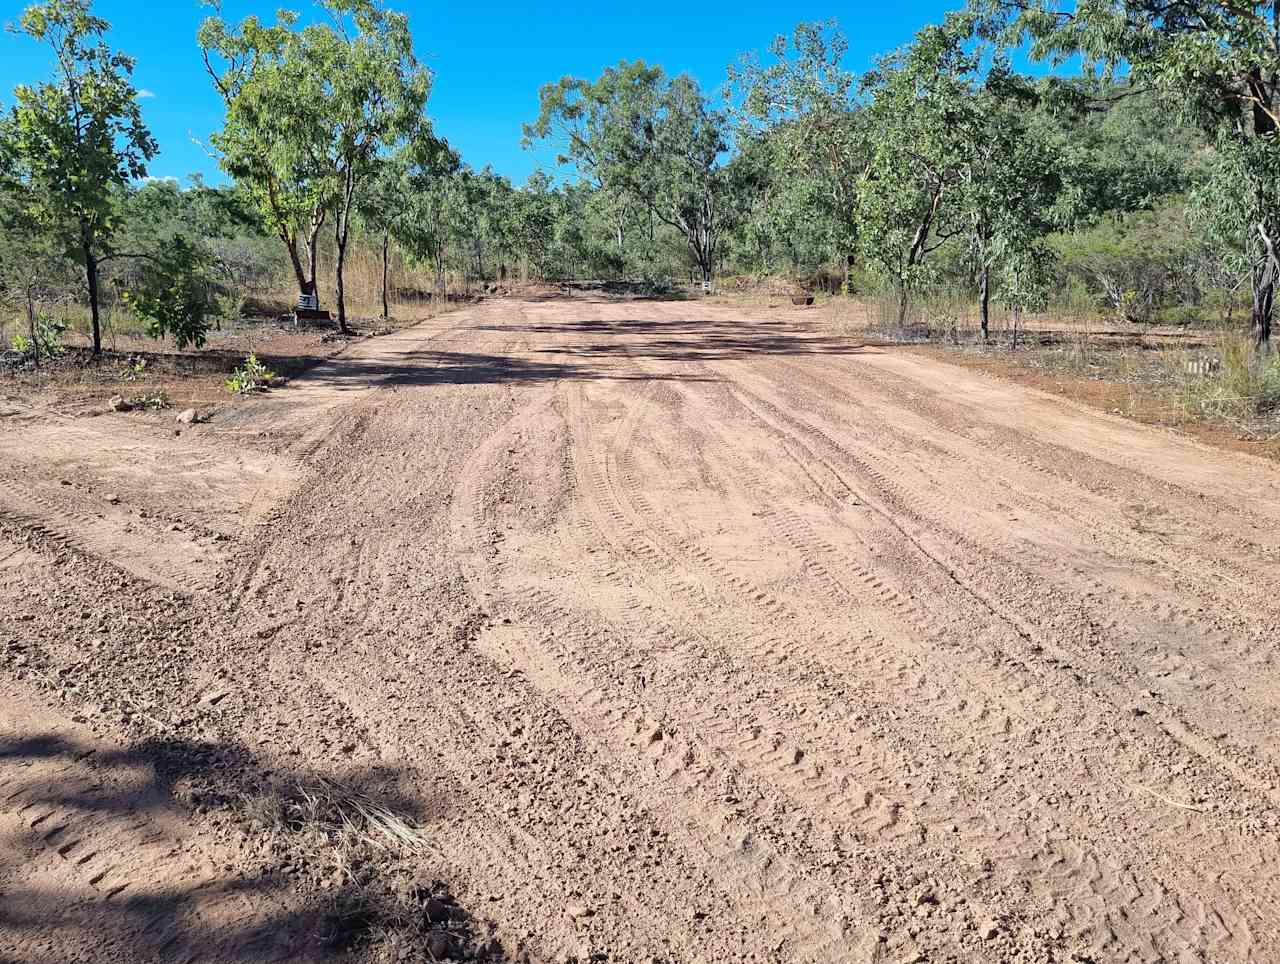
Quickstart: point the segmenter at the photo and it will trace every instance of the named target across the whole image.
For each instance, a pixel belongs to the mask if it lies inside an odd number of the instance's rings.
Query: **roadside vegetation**
[[[1178,387],[1184,410],[1264,423],[1277,409],[1270,349],[1280,226],[1280,36],[1273,28],[1277,4],[1177,6],[1137,0],[1079,7],[975,0],[869,65],[852,64],[836,22],[804,23],[732,64],[717,91],[638,59],[545,84],[523,140],[555,147],[569,177],[538,172],[519,185],[459,154],[430,122],[431,71],[417,59],[408,18],[372,0],[323,0],[320,16],[228,19],[216,3],[194,36],[192,52],[226,108],[222,128],[204,133],[224,175],[219,183],[147,179],[157,149],[132,81],[133,59],[109,45],[109,27],[84,0],[51,0],[29,8],[12,27],[52,54],[53,74],[15,88],[0,122],[0,338],[7,367],[33,368],[73,347],[91,355],[141,351],[140,339],[190,354],[251,317],[281,319],[300,303],[328,306],[339,334],[350,335],[361,320],[419,317],[474,293],[528,280],[626,280],[652,290],[773,292],[835,300],[834,315],[862,315],[880,335],[957,344],[970,326],[975,345],[1035,348],[1035,318],[1083,333],[1115,325],[1192,332],[1176,349],[1204,348],[1196,357],[1165,360],[1193,380]]]

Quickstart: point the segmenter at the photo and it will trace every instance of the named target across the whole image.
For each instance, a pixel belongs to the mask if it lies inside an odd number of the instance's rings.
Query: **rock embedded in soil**
[[[456,949],[452,940],[447,934],[436,932],[431,935],[427,942],[427,949],[430,955],[436,960],[450,959],[456,955]]]

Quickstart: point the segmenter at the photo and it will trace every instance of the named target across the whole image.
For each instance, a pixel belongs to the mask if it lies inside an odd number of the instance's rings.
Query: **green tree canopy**
[[[545,85],[540,92],[541,112],[536,120],[524,128],[526,141],[549,139],[559,142],[561,163],[572,163],[581,174],[599,188],[630,199],[648,209],[659,221],[680,232],[706,284],[710,283],[722,237],[738,215],[731,183],[721,161],[728,148],[728,119],[712,108],[694,80],[686,75],[668,78],[661,68],[636,61],[607,68],[595,82],[567,76],[557,83]]]
[[[1250,330],[1258,347],[1269,347],[1275,289],[1280,266],[1276,245],[1280,235],[1280,199],[1274,187],[1280,150],[1280,2],[1209,0],[1169,3],[1164,0],[1103,0],[1071,5],[1055,0],[973,0],[982,33],[1009,45],[1029,44],[1032,56],[1061,64],[1071,57],[1082,57],[1085,69],[1111,77],[1127,72],[1133,85],[1160,93],[1167,110],[1196,122],[1216,149],[1213,179],[1217,189],[1196,194],[1202,216],[1213,225],[1216,236],[1233,240],[1251,274],[1253,298]]]
[[[112,255],[112,242],[120,222],[119,200],[123,187],[142,176],[158,148],[143,121],[131,77],[135,61],[105,44],[109,23],[93,15],[88,0],[51,0],[28,8],[19,19],[18,31],[50,47],[55,57],[55,78],[35,85],[19,85],[14,92],[15,103],[0,130],[0,173],[21,200],[25,222],[80,263],[85,270],[95,355],[101,352],[99,305],[100,265]]]

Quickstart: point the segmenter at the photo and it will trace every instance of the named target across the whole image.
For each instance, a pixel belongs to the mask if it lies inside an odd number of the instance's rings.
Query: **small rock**
[[[999,929],[994,921],[988,920],[979,926],[979,934],[983,940],[994,940],[999,934]]]
[[[111,411],[126,412],[132,409],[132,404],[121,395],[115,395],[110,398],[108,402],[108,407]]]
[[[565,907],[566,912],[571,918],[578,919],[592,916],[594,912],[591,908],[580,904],[570,904]]]
[[[427,943],[427,948],[431,956],[436,960],[452,958],[455,954],[455,947],[451,938],[446,934],[437,932],[430,936]]]
[[[185,425],[191,425],[198,421],[197,411],[193,408],[188,408],[178,413],[175,419],[177,423]]]
[[[113,492],[112,493],[108,493],[103,496],[104,500],[105,501],[111,504],[118,504],[121,500],[119,495]]]

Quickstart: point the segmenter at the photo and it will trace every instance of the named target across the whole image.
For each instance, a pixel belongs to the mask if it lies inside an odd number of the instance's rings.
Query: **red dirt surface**
[[[426,844],[371,868],[445,885],[473,927],[468,941],[401,948],[407,960],[454,956],[557,961],[1264,961],[1280,959],[1280,674],[1280,476],[1275,465],[1093,410],[1064,398],[897,349],[863,347],[786,320],[704,303],[553,297],[493,300],[356,346],[270,395],[228,408],[175,437],[171,420],[130,413],[76,419],[11,403],[0,423],[0,894],[0,955],[9,961],[317,959],[328,884],[297,850],[281,851],[245,802],[264,789],[340,781],[413,820]],[[371,931],[339,953],[388,960],[394,935]]]

